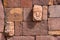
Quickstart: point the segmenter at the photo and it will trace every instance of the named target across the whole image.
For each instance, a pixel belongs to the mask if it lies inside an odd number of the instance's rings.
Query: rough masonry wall
[[[0,0],[0,40],[60,40],[60,0]]]

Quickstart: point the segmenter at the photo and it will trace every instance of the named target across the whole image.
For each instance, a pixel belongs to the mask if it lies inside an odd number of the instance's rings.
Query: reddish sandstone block
[[[57,40],[60,40],[60,36],[57,36]]]
[[[48,18],[48,24],[49,30],[60,30],[60,18]]]
[[[23,35],[47,35],[47,21],[43,21],[41,22],[23,22]]]
[[[32,21],[33,19],[32,8],[24,8],[24,21]]]
[[[49,6],[49,15],[50,13],[49,17],[60,17],[60,5],[52,5],[54,6]]]
[[[32,0],[21,0],[21,7],[31,8],[32,6]]]
[[[20,8],[5,8],[6,20],[7,21],[22,21],[23,19],[23,15],[22,10],[24,9]]]
[[[43,20],[47,20],[48,18],[48,6],[43,6]]]
[[[36,36],[36,40],[57,40],[57,38],[52,36]]]
[[[22,35],[22,29],[23,31],[22,26],[23,26],[22,22],[16,21],[15,22],[15,35]]]
[[[3,34],[1,32],[0,34],[0,40],[5,40],[5,38]]]
[[[15,36],[8,39],[7,37],[7,40],[34,40],[34,37],[30,36]]]
[[[33,0],[33,4],[36,5],[34,4],[43,5],[48,5],[49,1],[50,0]]]
[[[0,1],[0,32],[3,32],[4,28],[4,13],[3,6],[1,0]]]
[[[20,7],[20,0],[5,0],[3,1],[4,3],[4,7],[7,8],[7,7],[10,8],[14,8],[18,7],[16,8]]]

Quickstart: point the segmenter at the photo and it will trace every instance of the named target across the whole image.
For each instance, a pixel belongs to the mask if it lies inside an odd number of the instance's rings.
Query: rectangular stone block
[[[47,20],[48,18],[48,6],[43,6],[43,15],[42,16],[43,20]]]
[[[22,8],[5,8],[6,20],[7,21],[23,21],[23,12],[22,14],[23,10]]]
[[[35,6],[34,4],[33,11],[33,21],[41,21],[42,19],[42,9],[43,11],[42,6],[36,5]]]
[[[57,40],[60,40],[60,36],[57,36]]]
[[[23,31],[22,27],[23,29],[22,25],[23,26],[22,22],[18,21],[15,21],[15,36],[18,36],[24,34],[22,33]]]
[[[4,7],[7,8],[16,8],[20,7],[20,0],[3,0],[4,4]]]
[[[47,21],[43,21],[41,22],[23,22],[23,35],[29,35],[27,36],[32,35],[39,35],[37,36],[42,35],[47,35]]]
[[[7,37],[7,40],[34,40],[34,37],[32,36],[15,36],[8,39]]]
[[[3,6],[1,0],[0,1],[0,32],[3,32],[4,30],[4,11]]]
[[[57,40],[57,38],[52,36],[47,35],[49,36],[36,36],[36,40]]]
[[[5,28],[5,32],[6,34],[4,35],[9,36],[14,36],[14,22],[6,22]]]
[[[5,40],[5,38],[3,34],[4,33],[0,33],[0,40]]]
[[[32,8],[24,8],[24,21],[32,21],[33,17],[32,10]]]
[[[32,0],[21,0],[21,7],[28,8],[32,8]]]
[[[56,30],[60,30],[60,18],[48,18],[48,24],[49,30],[53,30],[51,31]]]
[[[48,5],[49,1],[50,0],[33,0],[33,5]]]
[[[60,5],[52,5],[54,6],[49,6],[49,17],[60,17]]]
[[[60,31],[48,31],[48,34],[51,35],[60,35]]]

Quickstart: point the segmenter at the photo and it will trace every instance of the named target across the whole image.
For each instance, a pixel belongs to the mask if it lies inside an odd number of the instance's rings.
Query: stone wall
[[[60,40],[60,0],[0,0],[0,40]]]

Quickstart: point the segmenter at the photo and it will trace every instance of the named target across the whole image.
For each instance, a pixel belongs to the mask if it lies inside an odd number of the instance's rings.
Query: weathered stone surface
[[[36,36],[36,40],[57,40],[57,38],[52,36]]]
[[[56,0],[57,4],[59,4],[60,6],[60,0]]]
[[[13,37],[12,37],[6,40],[34,40],[34,37],[30,36],[15,36]]]
[[[53,0],[49,0],[49,5],[53,5],[54,3],[53,4],[54,1]]]
[[[42,6],[36,5],[34,5],[33,10],[33,21],[41,21],[42,19]]]
[[[32,7],[32,0],[21,0],[21,7],[30,8]]]
[[[48,6],[43,6],[43,20],[47,20],[48,16]]]
[[[1,0],[0,1],[0,32],[3,32],[4,28],[4,13],[3,6]]]
[[[23,31],[22,26],[23,26],[22,22],[18,21],[15,21],[15,35],[17,36],[22,35],[22,29]]]
[[[57,40],[60,40],[60,36],[57,36]]]
[[[14,34],[14,22],[6,22],[5,30],[6,36],[13,36]]]
[[[21,8],[5,8],[6,20],[7,21],[23,21],[23,12],[22,14],[23,9]]]
[[[48,18],[48,24],[49,30],[60,30],[60,18]]]
[[[51,35],[60,35],[60,31],[48,31],[48,34]]]
[[[5,38],[3,34],[4,33],[0,33],[0,40],[5,40]]]
[[[32,8],[24,8],[24,21],[32,21],[33,19],[33,17]]]
[[[47,35],[47,21],[43,21],[41,22],[23,22],[23,35]]]
[[[7,8],[15,8],[18,7],[16,8],[20,7],[20,0],[3,0],[4,4],[4,7]]]
[[[48,5],[49,1],[50,0],[33,0],[33,4],[36,5],[34,4],[43,5]]]
[[[60,17],[60,5],[52,5],[54,6],[49,6],[49,15],[50,13],[49,17]]]
[[[57,0],[53,0],[53,4],[56,5],[57,5]]]

